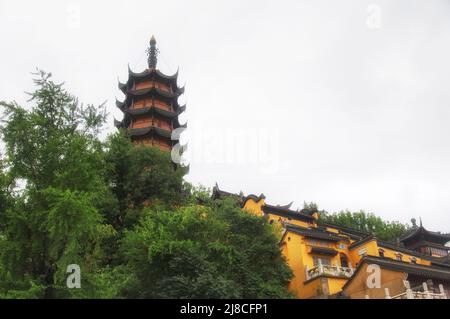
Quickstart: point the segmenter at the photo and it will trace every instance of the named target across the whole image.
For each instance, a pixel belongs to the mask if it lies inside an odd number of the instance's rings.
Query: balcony
[[[317,277],[324,275],[328,276],[345,278],[349,278],[353,275],[354,271],[354,269],[352,268],[336,266],[326,265],[319,264],[319,265],[312,268],[306,267],[306,280],[310,280]]]

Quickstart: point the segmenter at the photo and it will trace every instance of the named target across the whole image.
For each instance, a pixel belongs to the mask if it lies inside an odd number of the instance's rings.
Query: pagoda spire
[[[148,58],[148,65],[150,69],[156,69],[157,61],[157,56],[159,52],[159,51],[156,47],[156,40],[154,36],[152,35],[150,42],[150,46],[147,50]]]

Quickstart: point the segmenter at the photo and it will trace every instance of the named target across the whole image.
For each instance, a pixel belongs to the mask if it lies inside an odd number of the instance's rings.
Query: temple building
[[[420,222],[420,226],[417,226],[415,219],[412,220],[413,226],[412,230],[401,238],[400,240],[403,246],[409,249],[417,251],[427,255],[438,257],[444,257],[448,256],[450,248],[444,245],[449,241],[449,236],[446,234],[442,234],[438,232],[434,232],[426,230],[422,225],[422,222]]]
[[[126,83],[119,83],[118,87],[126,95],[123,101],[116,101],[116,105],[124,114],[122,121],[115,120],[115,126],[118,128],[123,128],[128,130],[133,142],[138,145],[153,146],[165,151],[171,151],[172,147],[178,143],[178,138],[179,134],[172,134],[173,130],[182,127],[186,127],[186,125],[180,125],[178,117],[186,108],[178,104],[178,97],[184,93],[184,87],[178,87],[177,81],[178,75],[178,71],[173,75],[165,75],[157,69],[157,56],[159,51],[156,47],[156,41],[153,36],[150,41],[150,46],[147,51],[148,53],[148,68],[140,73],[135,73],[128,66],[128,79]]]
[[[413,220],[413,226],[408,233],[392,242],[382,241],[372,234],[363,231],[322,222],[318,212],[306,209],[298,210],[291,209],[292,203],[287,205],[270,205],[266,203],[266,197],[262,194],[258,196],[229,193],[219,189],[217,183],[213,190],[213,199],[230,197],[238,201],[242,208],[250,214],[268,219],[279,237],[279,246],[293,272],[294,276],[289,285],[290,291],[299,298],[349,298],[436,299],[445,299],[450,296],[450,260],[446,243],[450,242],[450,234],[443,234],[426,230],[422,225],[417,226]],[[369,285],[371,275],[373,276],[374,269],[380,269],[379,283],[374,287]]]

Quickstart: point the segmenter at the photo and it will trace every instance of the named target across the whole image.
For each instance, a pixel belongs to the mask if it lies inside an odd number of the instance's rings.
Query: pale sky
[[[187,102],[187,110],[181,121],[188,121],[188,130],[182,138],[189,143],[190,174],[186,178],[191,182],[211,187],[217,182],[222,189],[233,192],[265,194],[268,203],[282,205],[294,201],[293,208],[302,207],[304,201],[314,201],[323,209],[332,212],[346,209],[372,212],[386,219],[408,223],[412,217],[421,218],[428,229],[450,232],[450,62],[450,2],[442,0],[348,1],[319,0],[300,1],[36,1],[0,0],[1,76],[0,99],[25,103],[24,91],[32,90],[31,72],[37,67],[53,73],[56,80],[65,82],[67,88],[83,102],[99,104],[107,99],[110,116],[105,134],[114,131],[113,116],[120,119],[122,114],[114,106],[115,97],[124,98],[117,86],[117,77],[126,82],[128,62],[135,73],[146,69],[146,50],[151,35],[155,34],[161,54],[157,65],[161,71],[171,75],[179,68],[179,84],[186,84],[186,90],[179,102]]]

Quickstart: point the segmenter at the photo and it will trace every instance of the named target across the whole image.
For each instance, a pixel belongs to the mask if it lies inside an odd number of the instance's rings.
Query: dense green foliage
[[[342,211],[338,213],[334,213],[330,214],[324,211],[320,212],[320,221],[337,225],[339,226],[352,228],[367,232],[376,235],[379,239],[389,241],[393,240],[405,234],[409,230],[409,226],[395,221],[390,222],[382,220],[381,218],[371,213],[367,213],[363,211],[356,212],[352,212],[348,211]]]
[[[127,297],[162,298],[271,298],[287,297],[285,286],[291,277],[291,272],[281,255],[271,229],[266,220],[246,214],[232,201],[218,203],[212,207],[192,205],[169,211],[159,208],[148,210],[138,226],[131,231],[127,231],[121,247],[130,267],[136,276],[126,291]]]
[[[37,90],[31,94],[30,101],[34,103],[33,108],[29,111],[15,103],[2,103],[6,111],[6,124],[0,128],[6,147],[6,156],[5,161],[11,183],[22,184],[20,188],[15,188],[11,205],[1,212],[3,238],[0,243],[0,254],[2,266],[0,281],[6,297],[68,297],[77,291],[64,289],[65,272],[67,265],[74,263],[79,264],[84,270],[84,285],[91,287],[91,276],[98,268],[96,256],[107,225],[102,224],[102,209],[105,199],[110,198],[101,143],[95,138],[105,118],[103,106],[95,107],[91,105],[84,107],[59,84],[52,82],[48,73],[40,72],[35,82]]]
[[[292,275],[279,251],[276,238],[266,220],[247,215],[233,202],[212,202],[208,193],[200,189],[193,189],[182,180],[186,170],[180,166],[175,169],[169,154],[153,148],[134,147],[124,131],[114,134],[105,142],[100,141],[98,136],[106,117],[104,106],[82,105],[59,84],[53,82],[49,74],[39,72],[35,81],[36,89],[30,96],[31,108],[26,108],[14,103],[0,102],[6,114],[0,129],[7,153],[0,161],[0,298],[69,298],[222,297],[274,298],[287,297],[286,283]],[[67,267],[71,264],[78,264],[81,270],[81,289],[70,289],[66,287]]]

